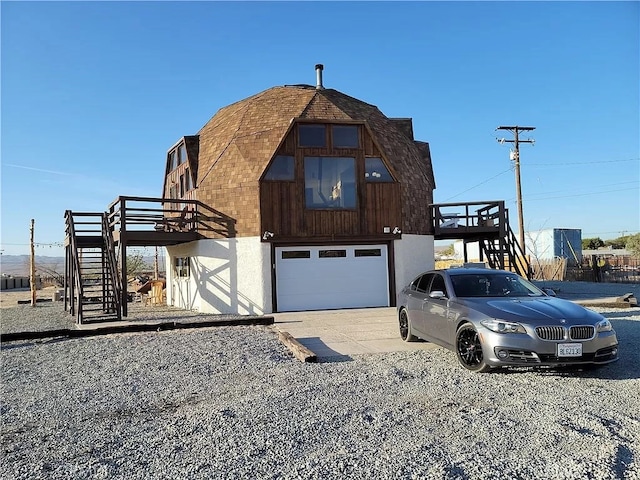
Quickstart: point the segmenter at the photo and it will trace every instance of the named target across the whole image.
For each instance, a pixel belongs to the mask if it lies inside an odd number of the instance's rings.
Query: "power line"
[[[542,196],[552,194],[560,193],[560,192],[564,193],[568,193],[568,189],[562,189],[564,190],[545,191],[537,193],[530,193],[526,195],[526,199],[529,200],[534,196]],[[632,184],[636,185],[638,189],[639,187],[638,182],[634,181],[627,182],[623,182],[610,184],[605,184],[597,185],[601,188],[606,187],[615,187]],[[622,189],[623,191],[627,189]],[[594,192],[597,193],[599,192]]]
[[[595,192],[593,191],[585,193],[557,196],[538,198],[531,198],[527,197],[527,201],[531,201],[546,200],[564,198],[570,198],[575,197],[588,196],[597,194],[610,193],[614,193],[624,191],[638,190],[640,187],[631,188],[610,190],[599,191]],[[512,201],[513,199],[509,199]]]
[[[448,201],[461,195],[482,185],[487,183],[492,180],[508,172],[512,171],[512,167],[508,169],[503,171],[477,184],[445,200],[444,201],[444,202],[448,202]]]
[[[618,163],[638,161],[640,160],[640,158],[630,158],[632,159],[616,160],[604,160],[598,161],[576,162],[567,162],[563,161],[558,163],[528,163],[528,166],[553,166],[558,167],[578,165],[590,165],[597,164]]]

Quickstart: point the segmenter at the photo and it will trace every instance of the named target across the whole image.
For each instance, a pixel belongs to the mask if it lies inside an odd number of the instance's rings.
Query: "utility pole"
[[[158,248],[156,245],[155,250],[154,269],[154,275],[156,280],[160,279],[159,278],[159,269],[158,252]]]
[[[511,153],[510,158],[515,164],[516,187],[518,214],[519,232],[519,239],[523,254],[526,256],[524,229],[523,212],[521,188],[519,143],[529,143],[534,145],[535,139],[519,140],[519,133],[523,131],[531,131],[537,127],[506,126],[500,126],[495,129],[498,130],[506,130],[512,132],[514,136],[514,139],[497,138],[498,142],[502,144],[507,143],[514,143],[514,149]]]
[[[36,295],[36,281],[35,274],[36,270],[35,265],[35,259],[34,236],[34,219],[31,219],[30,234],[30,276],[31,298],[31,303],[32,307],[35,307],[37,302]]]

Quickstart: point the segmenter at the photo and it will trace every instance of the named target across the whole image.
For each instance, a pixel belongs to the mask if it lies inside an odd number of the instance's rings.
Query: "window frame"
[[[297,126],[297,135],[298,133],[297,144],[298,148],[318,148],[323,149],[327,148],[329,144],[327,136],[328,130],[327,128],[328,124],[324,123],[299,123]],[[319,129],[322,128],[323,132],[323,140],[322,144],[314,144],[316,143],[304,144],[302,143],[303,137],[303,130],[306,129],[312,130],[313,129]]]

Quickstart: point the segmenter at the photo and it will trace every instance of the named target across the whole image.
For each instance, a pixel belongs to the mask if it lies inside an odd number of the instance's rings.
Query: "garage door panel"
[[[382,306],[389,306],[387,254],[387,245],[361,245],[355,246],[276,247],[276,286],[278,310],[285,311]]]

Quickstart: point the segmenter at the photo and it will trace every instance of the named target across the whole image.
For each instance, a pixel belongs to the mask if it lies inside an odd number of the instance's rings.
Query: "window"
[[[319,253],[319,258],[342,258],[346,257],[346,250],[320,250]]]
[[[432,278],[434,274],[426,274],[414,280],[411,286],[413,290],[424,293],[426,293],[427,289]]]
[[[190,277],[190,257],[176,257],[174,263],[176,277]]]
[[[303,259],[310,258],[310,251],[306,250],[304,251],[282,251],[282,259]]]
[[[332,132],[333,139],[332,143],[334,148],[358,148],[359,144],[358,133],[358,127],[354,125],[332,125]]]
[[[430,293],[436,291],[440,291],[444,293],[446,297],[447,292],[444,279],[441,275],[435,274],[429,290]]]
[[[369,182],[393,182],[393,178],[384,164],[381,158],[377,157],[370,157],[365,159],[365,180]]]
[[[325,125],[316,124],[298,125],[299,143],[299,147],[326,147],[326,142]]]
[[[190,191],[192,188],[192,181],[189,168],[186,168],[185,171],[185,191]]]
[[[178,165],[185,163],[187,160],[187,156],[186,147],[184,143],[179,146],[178,153]]]
[[[171,171],[176,169],[178,164],[177,163],[177,155],[176,150],[174,150],[169,153],[170,163],[169,171],[170,170]]]
[[[282,181],[292,181],[295,179],[294,174],[294,168],[295,164],[293,156],[278,155],[274,158],[263,180]]]
[[[356,249],[354,253],[355,253],[355,257],[380,257],[381,255],[381,249]]]
[[[354,209],[356,205],[355,159],[350,157],[304,157],[305,181],[305,191],[306,209]]]

